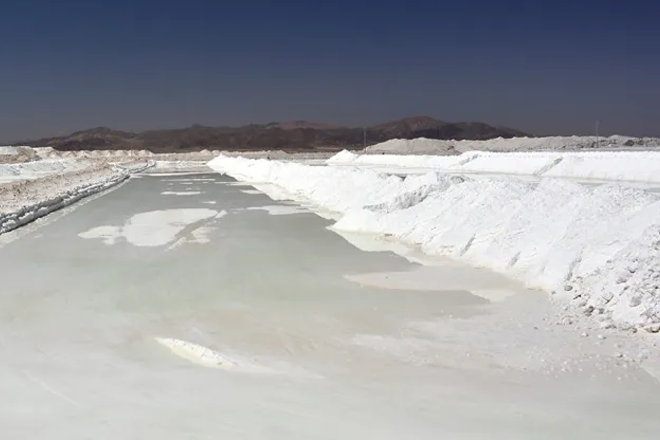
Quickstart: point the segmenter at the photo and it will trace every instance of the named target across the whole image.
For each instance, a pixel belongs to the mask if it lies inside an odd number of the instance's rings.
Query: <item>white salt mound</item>
[[[18,147],[10,146],[0,146],[0,155],[16,155],[20,154],[20,150]]]
[[[46,176],[54,174],[61,174],[82,169],[89,165],[87,162],[74,159],[46,159],[38,161],[6,164],[0,164],[0,178],[9,177],[16,179],[29,179]]]
[[[451,154],[455,153],[454,141],[441,141],[433,139],[418,138],[416,139],[393,139],[365,148],[363,152],[370,153],[410,154]]]
[[[420,138],[416,139],[394,139],[365,148],[363,152],[373,154],[449,154],[453,151],[464,152],[476,150],[487,151],[513,152],[518,151],[540,151],[600,149],[647,149],[660,147],[660,138],[635,138],[615,135],[608,137],[583,136],[527,137],[512,138],[508,139],[500,138],[485,140],[440,140]]]
[[[357,166],[382,165],[403,168],[420,168],[433,169],[449,173],[474,173],[523,175],[542,177],[556,177],[589,180],[607,180],[660,183],[660,151],[603,151],[577,152],[573,151],[563,152],[518,152],[504,153],[481,151],[468,151],[456,156],[386,155],[358,154],[347,152],[341,152],[326,161],[331,165]]]
[[[421,247],[425,253],[451,256],[475,265],[488,267],[522,281],[531,287],[544,289],[574,304],[588,314],[595,314],[621,328],[634,326],[653,329],[660,321],[660,195],[619,185],[586,186],[564,180],[546,178],[535,184],[511,177],[495,179],[487,178],[474,179],[435,173],[400,178],[353,167],[314,167],[301,164],[220,156],[208,163],[211,168],[247,182],[276,184],[287,192],[291,199],[313,203],[319,207],[341,213],[341,218],[333,227],[339,230],[384,234]],[[644,156],[638,156],[640,163],[628,158],[625,166],[645,168]],[[604,169],[598,175],[618,176],[626,173],[619,169]],[[512,160],[520,162],[529,170],[538,170],[538,162],[524,165],[524,158],[514,156]],[[604,156],[594,164],[612,163]],[[498,166],[504,167],[503,158],[497,157]],[[592,169],[588,162],[583,162],[582,169]]]
[[[360,155],[347,150],[342,150],[342,151],[333,156],[327,160],[327,163],[337,163],[346,164],[354,162]]]

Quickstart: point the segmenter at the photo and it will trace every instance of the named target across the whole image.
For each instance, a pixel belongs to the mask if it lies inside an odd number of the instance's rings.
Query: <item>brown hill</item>
[[[198,125],[180,129],[153,130],[137,133],[114,130],[102,127],[76,132],[70,135],[23,142],[22,144],[37,147],[50,147],[60,150],[98,150],[147,149],[157,153],[196,151],[205,149],[214,150],[281,150],[294,151],[356,149],[363,148],[365,130],[368,145],[396,138],[412,138],[423,137],[439,139],[488,139],[498,137],[513,137],[525,134],[513,129],[494,127],[481,123],[449,123],[424,116],[408,118],[363,128],[353,128],[303,121],[277,122],[261,125],[254,124],[238,127],[209,127]]]

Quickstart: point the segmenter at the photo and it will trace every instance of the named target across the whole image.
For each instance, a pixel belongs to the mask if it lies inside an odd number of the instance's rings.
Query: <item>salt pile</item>
[[[0,146],[0,155],[16,155],[20,154],[20,150],[18,147],[10,146]]]
[[[660,151],[574,152],[513,152],[509,153],[478,151],[469,151],[457,156],[393,155],[361,155],[344,151],[327,160],[329,165],[348,165],[352,166],[383,165],[404,168],[422,168],[454,173],[472,173],[511,174],[544,177],[555,177],[579,179],[649,182],[660,183]]]
[[[88,196],[98,193],[114,186],[128,179],[131,174],[141,172],[154,164],[148,162],[129,169],[125,169],[103,165],[65,173],[55,173],[39,179],[29,180],[20,180],[0,186],[0,234],[13,230],[57,210],[70,205]]]
[[[463,164],[473,159],[477,152],[469,152],[462,155],[445,156],[435,155],[402,155],[390,154],[382,155],[358,154],[344,150],[330,158],[326,162],[331,165],[352,165],[356,166],[375,165],[394,166],[406,168],[433,168],[441,170],[446,170],[461,166]]]
[[[653,332],[660,328],[660,296],[656,293],[660,285],[660,197],[652,193],[615,184],[592,187],[558,179],[544,179],[537,184],[510,177],[473,179],[437,173],[402,178],[353,167],[313,167],[300,164],[219,156],[208,164],[211,168],[247,182],[275,184],[284,189],[291,199],[310,203],[342,214],[334,229],[388,235],[407,243],[420,246],[425,253],[451,256],[475,265],[487,267],[522,281],[530,287],[543,289],[573,304],[586,314],[595,316],[603,327],[641,327]],[[523,158],[512,159],[529,169],[537,169],[537,162],[525,166]],[[643,168],[645,164],[630,159],[626,165]],[[630,175],[634,170],[618,170],[614,175]],[[605,169],[599,174],[612,175],[613,171]]]
[[[374,153],[379,154],[383,153],[398,154],[432,154],[437,155],[448,154],[456,154],[455,141],[449,141],[421,138],[415,139],[393,139],[377,144],[368,147],[363,150],[366,153]]]
[[[58,160],[56,159],[46,159],[37,161],[19,163],[5,164],[0,164],[0,179],[8,179],[12,180],[21,179],[32,179],[49,175],[69,172],[83,169],[90,164],[86,162],[73,159]]]
[[[367,147],[363,152],[371,154],[450,154],[475,150],[508,152],[517,151],[547,151],[560,150],[564,151],[591,149],[639,149],[660,148],[660,138],[635,138],[615,135],[608,137],[582,136],[529,137],[509,138],[511,139],[500,138],[485,140],[440,140],[420,138],[416,139],[394,139]]]

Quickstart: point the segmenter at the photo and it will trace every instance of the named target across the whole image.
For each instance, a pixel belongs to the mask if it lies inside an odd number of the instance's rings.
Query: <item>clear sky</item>
[[[60,134],[96,126],[133,130],[187,126],[192,124],[229,125],[299,119],[358,125],[423,114],[449,121],[482,121],[540,134],[593,134],[595,119],[600,119],[603,134],[660,135],[660,1],[654,0],[544,0],[508,1],[486,0],[380,0],[209,1],[181,0],[140,1],[6,0],[0,7],[0,141]]]

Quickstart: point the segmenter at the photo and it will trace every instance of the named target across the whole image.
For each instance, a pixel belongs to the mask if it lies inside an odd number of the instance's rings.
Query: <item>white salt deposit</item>
[[[88,230],[82,233],[78,234],[79,237],[85,239],[101,239],[104,244],[110,245],[114,245],[121,236],[119,228],[112,226],[100,226]]]
[[[26,182],[16,182],[2,188],[5,190],[0,208],[0,233],[8,232],[62,208],[70,205],[86,197],[108,189],[128,179],[131,174],[146,169],[150,164],[143,164],[141,168],[135,168],[131,170],[125,170],[108,167],[94,168],[80,172],[63,173],[43,179],[33,180]]]
[[[195,168],[204,169],[205,167],[205,161],[169,161],[157,160],[156,163],[155,168],[159,170],[164,169],[170,169],[175,170],[182,169],[180,170],[197,169]]]
[[[353,165],[357,166],[374,165],[393,165],[404,168],[429,168],[446,169],[458,165],[471,159],[475,152],[470,152],[463,155],[442,156],[438,155],[418,156],[418,155],[384,154],[380,155],[370,154],[361,154],[353,153],[345,150],[338,153],[326,161],[328,164],[339,165]]]
[[[118,239],[122,238],[129,243],[138,246],[153,247],[166,245],[174,242],[185,229],[195,224],[207,221],[225,215],[225,211],[219,213],[215,210],[199,208],[192,209],[176,209],[153,211],[137,214],[132,217],[122,226],[100,226],[81,233],[77,236],[86,239],[100,239],[106,244],[111,245],[117,243]]]
[[[399,272],[382,272],[344,275],[344,278],[362,285],[388,289],[407,291],[460,291],[467,290],[472,294],[492,302],[502,301],[514,295],[527,292],[500,275],[486,270],[480,271],[468,269],[464,266],[445,265],[432,267],[426,266],[419,266],[412,270]]]
[[[161,181],[166,182],[168,182],[168,184],[177,183],[177,184],[186,185],[192,185],[197,182],[214,182],[214,179],[164,179]]]
[[[211,242],[210,236],[215,229],[209,226],[203,226],[198,228],[191,232],[192,237],[189,241],[193,243],[202,244],[206,244]],[[220,214],[226,215],[226,211],[224,211]]]
[[[270,215],[278,216],[281,215],[289,215],[309,213],[310,211],[306,209],[299,206],[277,205],[268,205],[266,206],[252,207],[246,208],[246,210],[257,211],[266,211]]]
[[[266,183],[260,184],[253,184],[249,185],[252,186],[261,193],[265,194],[274,201],[283,201],[290,200],[290,195],[280,187],[281,186]]]
[[[660,183],[660,151],[556,152],[524,152],[502,153],[482,151],[469,151],[457,156],[389,155],[359,155],[348,152],[340,152],[327,161],[330,165],[369,166],[393,166],[399,168],[407,168],[434,169],[439,171],[464,174],[469,173],[514,174],[542,177],[555,177],[588,180],[646,182]]]
[[[134,215],[126,224],[122,229],[122,235],[128,242],[137,246],[161,246],[172,242],[183,229],[195,223],[214,218],[219,212],[209,209],[171,209],[147,212]]]
[[[34,179],[55,174],[61,174],[84,169],[90,163],[73,159],[57,160],[48,159],[50,160],[43,160],[30,162],[6,164],[0,164],[0,180],[13,180]]]
[[[237,363],[223,356],[219,353],[209,348],[200,345],[185,341],[171,338],[162,338],[158,337],[154,339],[160,344],[170,349],[172,353],[201,366],[215,368],[232,369],[237,367]]]
[[[189,235],[180,237],[172,244],[166,250],[173,250],[181,247],[187,244],[207,244],[212,241],[211,236],[217,228],[214,220],[220,219],[229,213],[225,210],[218,213],[213,220],[208,222],[203,226],[198,227],[192,230]]]
[[[162,194],[160,195],[169,195],[182,196],[193,195],[197,195],[201,194],[201,191],[165,191],[160,193]]]
[[[531,151],[574,150],[595,149],[600,146],[600,149],[646,149],[660,147],[660,138],[635,138],[615,135],[608,137],[583,136],[525,137],[507,139],[501,138],[486,140],[435,140],[422,138],[414,139],[394,139],[367,147],[364,151],[368,153],[403,154],[446,154],[452,151],[463,152],[475,150],[511,152],[518,151]]]
[[[20,154],[20,150],[18,147],[12,146],[0,146],[0,155],[16,155]]]
[[[275,375],[289,375],[308,378],[321,378],[319,375],[310,373],[298,367],[293,366],[280,362],[273,362],[269,365],[254,358],[235,354],[224,354],[201,345],[179,339],[156,337],[156,342],[168,348],[172,353],[197,365],[209,368],[215,368],[235,373]]]
[[[209,163],[211,168],[248,182],[277,184],[293,200],[311,202],[320,207],[340,213],[341,218],[333,228],[347,231],[383,234],[420,247],[425,253],[449,256],[492,269],[522,281],[529,287],[544,289],[574,303],[588,314],[595,313],[621,327],[636,326],[654,330],[660,323],[660,296],[656,293],[660,283],[658,252],[660,248],[660,196],[645,191],[614,185],[586,186],[559,179],[542,179],[538,185],[513,178],[483,178],[475,180],[432,173],[401,178],[350,167],[315,167],[292,163],[252,160],[220,156]],[[634,167],[647,170],[654,166],[649,159],[655,152],[626,157],[627,171],[618,171],[616,175],[634,176]],[[605,153],[599,153],[598,166],[616,162],[620,154],[608,159]],[[525,164],[527,155],[514,155],[511,160]],[[605,168],[598,175],[614,175],[614,168]],[[501,168],[506,166],[501,156],[496,156]],[[536,162],[527,169],[539,169]],[[596,169],[587,164],[582,169]]]

